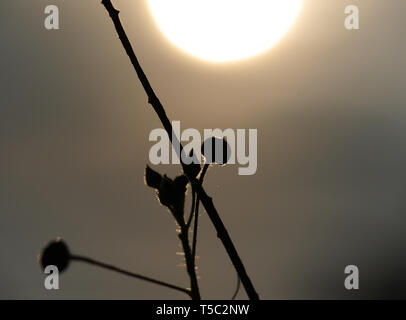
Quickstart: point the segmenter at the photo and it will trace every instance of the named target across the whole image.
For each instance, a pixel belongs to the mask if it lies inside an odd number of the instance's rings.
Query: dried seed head
[[[201,151],[205,158],[207,163],[215,163],[221,165],[225,165],[229,160],[231,156],[231,148],[229,144],[225,138],[216,137],[207,138],[203,143],[201,147]]]
[[[170,207],[169,206],[173,204],[174,194],[175,194],[174,189],[173,181],[165,175],[164,175],[161,180],[158,190],[158,197],[162,205],[166,206]]]
[[[182,194],[184,195],[186,191],[186,187],[189,181],[187,177],[186,176],[182,174],[183,175],[177,176],[174,180],[174,184],[175,192],[178,194]]]
[[[54,265],[58,268],[59,272],[63,272],[68,267],[70,258],[70,253],[68,248],[65,242],[61,238],[57,238],[56,240],[50,242],[46,246],[42,251],[39,257],[39,262],[43,270],[50,265]]]
[[[198,161],[201,159],[197,159],[197,158],[194,154],[194,152],[192,148],[191,150],[188,157],[193,158],[193,162],[184,166],[184,173],[188,176],[193,177],[191,178],[196,178],[199,173],[201,170],[201,161]]]
[[[173,183],[174,187],[174,194],[173,203],[174,209],[179,216],[182,217],[184,211],[185,195],[188,182],[189,184],[189,180],[185,175],[181,174],[183,175],[178,176],[175,178]]]
[[[161,174],[160,174],[152,169],[148,166],[147,166],[145,170],[145,183],[150,187],[157,189],[159,189],[159,187],[161,183],[162,178]]]

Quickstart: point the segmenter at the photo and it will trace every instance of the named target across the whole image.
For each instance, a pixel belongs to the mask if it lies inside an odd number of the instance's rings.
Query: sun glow
[[[214,62],[222,62],[240,60],[260,54],[273,47],[286,33],[299,14],[302,4],[302,0],[148,0],[150,10],[157,24],[162,32],[174,45],[192,55],[201,59]]]

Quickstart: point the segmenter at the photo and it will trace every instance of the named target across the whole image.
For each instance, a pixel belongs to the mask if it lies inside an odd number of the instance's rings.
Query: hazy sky
[[[213,168],[206,179],[206,191],[211,195],[258,291],[262,298],[371,298],[406,297],[406,205],[405,201],[406,181],[406,81],[405,0],[306,0],[298,20],[277,46],[254,59],[222,65],[201,61],[182,52],[167,41],[154,24],[144,0],[122,0],[113,2],[121,11],[121,19],[143,67],[172,120],[180,120],[183,128],[258,128],[258,172],[252,176],[238,176],[236,166]],[[59,291],[46,291],[43,285],[44,276],[37,265],[36,256],[44,244],[57,236],[63,237],[74,253],[86,255],[137,272],[188,287],[188,278],[180,256],[175,253],[181,251],[172,216],[158,204],[153,191],[144,185],[143,176],[151,143],[148,134],[160,124],[117,37],[113,25],[100,1],[1,0],[0,5],[0,84],[0,154],[0,298],[36,299],[73,298],[175,299],[184,298],[182,294],[82,264],[73,264],[62,277]],[[198,247],[200,285],[203,298],[229,299],[233,292],[237,277],[207,215],[202,210]],[[354,263],[360,268],[360,290],[352,293],[344,289],[344,267]],[[361,30],[349,31],[344,28],[344,7],[349,4],[359,4]],[[44,9],[49,3],[59,6],[61,30],[48,31],[44,27]],[[156,170],[173,176],[181,169],[177,166],[155,166]],[[239,298],[247,297],[242,289]]]

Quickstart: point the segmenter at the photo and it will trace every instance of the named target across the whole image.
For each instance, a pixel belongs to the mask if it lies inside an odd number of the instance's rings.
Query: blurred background
[[[261,297],[265,299],[315,299],[406,298],[406,196],[406,92],[405,88],[406,62],[405,20],[406,2],[398,0],[348,1],[305,0],[301,14],[287,35],[271,50],[255,58],[235,63],[211,64],[185,54],[166,40],[154,23],[145,0],[113,2],[121,11],[120,17],[143,67],[172,120],[180,120],[182,128],[258,128],[258,172],[252,176],[238,176],[236,166],[212,168],[206,179],[206,191],[211,195]],[[0,105],[0,299],[184,299],[183,294],[75,262],[61,277],[59,290],[47,291],[43,286],[44,276],[37,263],[37,254],[48,241],[58,236],[64,238],[74,253],[86,255],[140,273],[188,287],[188,278],[180,256],[175,253],[181,251],[171,215],[159,205],[152,190],[144,185],[143,175],[152,143],[148,139],[150,131],[161,126],[118,39],[112,23],[100,1],[3,0],[0,4],[0,82],[1,86]],[[236,274],[206,214],[202,209],[198,248],[198,271],[203,299],[230,299],[236,284]],[[344,28],[344,7],[356,3],[360,10],[360,31],[349,31]],[[360,291],[347,291],[344,287],[344,267],[351,264],[358,265],[360,273]],[[50,4],[58,5],[61,29],[49,31],[44,28],[44,7]],[[169,165],[153,167],[159,171],[174,176],[181,168]],[[242,288],[238,298],[247,298]]]

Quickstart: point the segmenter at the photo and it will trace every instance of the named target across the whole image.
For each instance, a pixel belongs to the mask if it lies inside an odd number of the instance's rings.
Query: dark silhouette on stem
[[[183,248],[187,271],[190,278],[191,292],[191,296],[193,300],[201,300],[196,273],[195,264],[189,242],[189,225],[185,223],[184,209],[186,189],[189,182],[188,178],[183,174],[172,179],[165,175],[162,175],[156,171],[147,166],[145,170],[145,181],[146,185],[156,190],[158,199],[162,205],[168,208],[175,220],[180,230],[179,237]]]
[[[178,155],[181,160],[181,155],[183,151],[182,145],[179,142],[173,132],[171,123],[167,116],[163,106],[151,86],[135,54],[119,18],[119,11],[115,9],[110,0],[102,0],[101,3],[103,4],[112,20],[118,35],[125,50],[131,61],[131,62],[148,97],[148,101],[154,109],[167,133],[172,144],[179,146]],[[196,178],[188,176],[189,179],[205,209],[217,232],[217,236],[222,242],[235,268],[249,298],[258,301],[259,297],[249,277],[234,245],[215,207],[211,198],[207,194]],[[186,173],[187,166],[182,162],[183,171]]]

